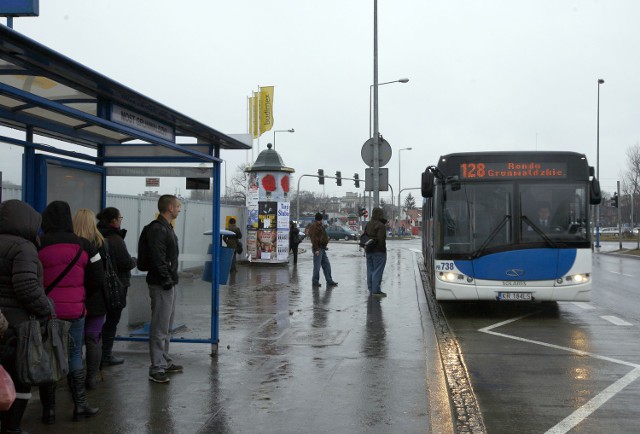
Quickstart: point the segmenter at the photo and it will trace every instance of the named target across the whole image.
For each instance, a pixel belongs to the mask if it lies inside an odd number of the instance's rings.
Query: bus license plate
[[[498,301],[532,301],[532,292],[498,292]]]

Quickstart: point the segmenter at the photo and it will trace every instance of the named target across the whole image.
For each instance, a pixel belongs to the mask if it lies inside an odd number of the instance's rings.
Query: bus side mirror
[[[421,191],[423,198],[429,198],[433,197],[434,179],[434,175],[431,171],[427,170],[422,173]]]
[[[595,178],[592,178],[590,185],[589,194],[590,204],[593,205],[598,205],[602,202],[602,198],[601,193],[599,181]]]

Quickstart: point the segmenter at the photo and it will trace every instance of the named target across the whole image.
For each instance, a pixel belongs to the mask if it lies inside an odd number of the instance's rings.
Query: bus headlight
[[[566,283],[569,284],[579,284],[588,282],[590,278],[590,276],[587,272],[587,274],[579,274],[567,276],[565,278]]]
[[[439,280],[447,282],[464,283],[473,283],[473,278],[469,276],[465,276],[465,275],[452,272],[439,272],[438,275]]]

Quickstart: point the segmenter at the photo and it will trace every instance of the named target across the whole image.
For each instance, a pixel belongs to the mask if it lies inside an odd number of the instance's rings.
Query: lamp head
[[[604,82],[604,79],[598,79],[598,84],[604,84],[605,80]]]
[[[405,83],[409,82],[409,78],[402,78],[397,81],[401,83]]]

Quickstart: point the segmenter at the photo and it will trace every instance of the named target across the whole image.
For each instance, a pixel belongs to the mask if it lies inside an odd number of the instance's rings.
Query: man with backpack
[[[170,373],[182,372],[183,367],[172,363],[172,359],[169,355],[169,347],[176,303],[176,286],[178,282],[178,239],[173,229],[171,222],[178,217],[181,209],[181,203],[175,195],[162,195],[158,201],[159,216],[142,230],[138,246],[138,268],[143,271],[149,271],[146,277],[151,301],[151,318],[149,336],[149,344],[151,364],[149,370],[149,380],[159,383],[167,383],[171,380],[165,374]]]

